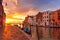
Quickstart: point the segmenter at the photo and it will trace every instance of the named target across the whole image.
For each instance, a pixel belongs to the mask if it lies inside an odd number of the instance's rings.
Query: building
[[[28,22],[31,26],[33,23],[33,16],[28,16]]]
[[[49,17],[50,11],[45,11],[47,12],[43,12],[42,16],[43,14],[42,19],[42,25],[45,26],[49,25]]]
[[[5,21],[6,18],[6,14],[5,16],[4,10],[2,5],[2,1],[4,0],[0,0],[0,27],[3,28],[4,28],[5,24],[6,19]]]
[[[31,25],[33,21],[32,22],[33,16],[28,16],[24,18],[26,19],[23,21],[23,25],[24,27],[28,27],[30,31],[30,25]]]
[[[50,13],[50,25],[56,27],[60,27],[60,10],[57,10]]]
[[[36,15],[36,20],[37,24],[41,25],[42,21],[42,17],[43,15],[42,14],[44,13],[40,12]]]
[[[28,17],[29,16],[25,17],[25,20],[23,21],[23,25],[25,28],[28,24]]]

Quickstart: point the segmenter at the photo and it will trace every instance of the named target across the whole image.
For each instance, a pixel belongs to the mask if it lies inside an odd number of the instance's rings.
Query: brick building
[[[55,26],[60,27],[60,10],[57,10],[50,13],[50,24],[51,26]]]
[[[42,21],[42,18],[43,14],[44,13],[40,12],[36,15],[36,20],[37,24],[41,25]]]

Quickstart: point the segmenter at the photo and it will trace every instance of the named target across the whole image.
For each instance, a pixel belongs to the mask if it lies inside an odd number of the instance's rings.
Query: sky
[[[23,12],[24,15],[27,14],[31,15],[32,13],[34,16],[34,12],[35,14],[40,11],[52,10],[50,11],[60,9],[60,0],[3,0],[6,4],[7,2],[7,7],[9,11],[9,12],[13,13],[17,13],[15,12],[22,14]]]
[[[28,15],[35,15],[39,12],[41,11],[41,12],[49,10],[52,11],[60,9],[60,0],[3,0],[4,9],[7,16],[10,14],[14,15],[15,14],[21,15],[20,18],[21,16],[24,17]],[[7,6],[4,5],[7,3]]]

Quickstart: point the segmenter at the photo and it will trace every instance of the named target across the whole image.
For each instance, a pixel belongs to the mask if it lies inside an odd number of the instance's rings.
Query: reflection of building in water
[[[4,0],[0,0],[0,23],[1,25],[0,26],[4,26],[5,22],[6,14],[5,16],[4,10],[2,5],[2,1]]]

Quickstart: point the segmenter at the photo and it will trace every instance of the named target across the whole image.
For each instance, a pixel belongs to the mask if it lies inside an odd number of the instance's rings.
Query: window
[[[48,16],[47,17],[48,19]]]
[[[44,20],[43,21],[44,23]]]
[[[47,13],[48,15],[48,12]]]
[[[57,22],[55,24],[57,27]]]
[[[60,11],[58,14],[58,19],[60,19]]]
[[[52,19],[53,22],[56,20]]]
[[[43,16],[43,18],[44,18],[44,17]]]
[[[50,19],[49,21],[51,21]]]
[[[47,22],[49,21],[48,19]]]
[[[54,27],[54,22],[53,25]]]
[[[41,19],[41,21],[42,21],[42,20]]]
[[[46,16],[45,17],[46,19]]]

